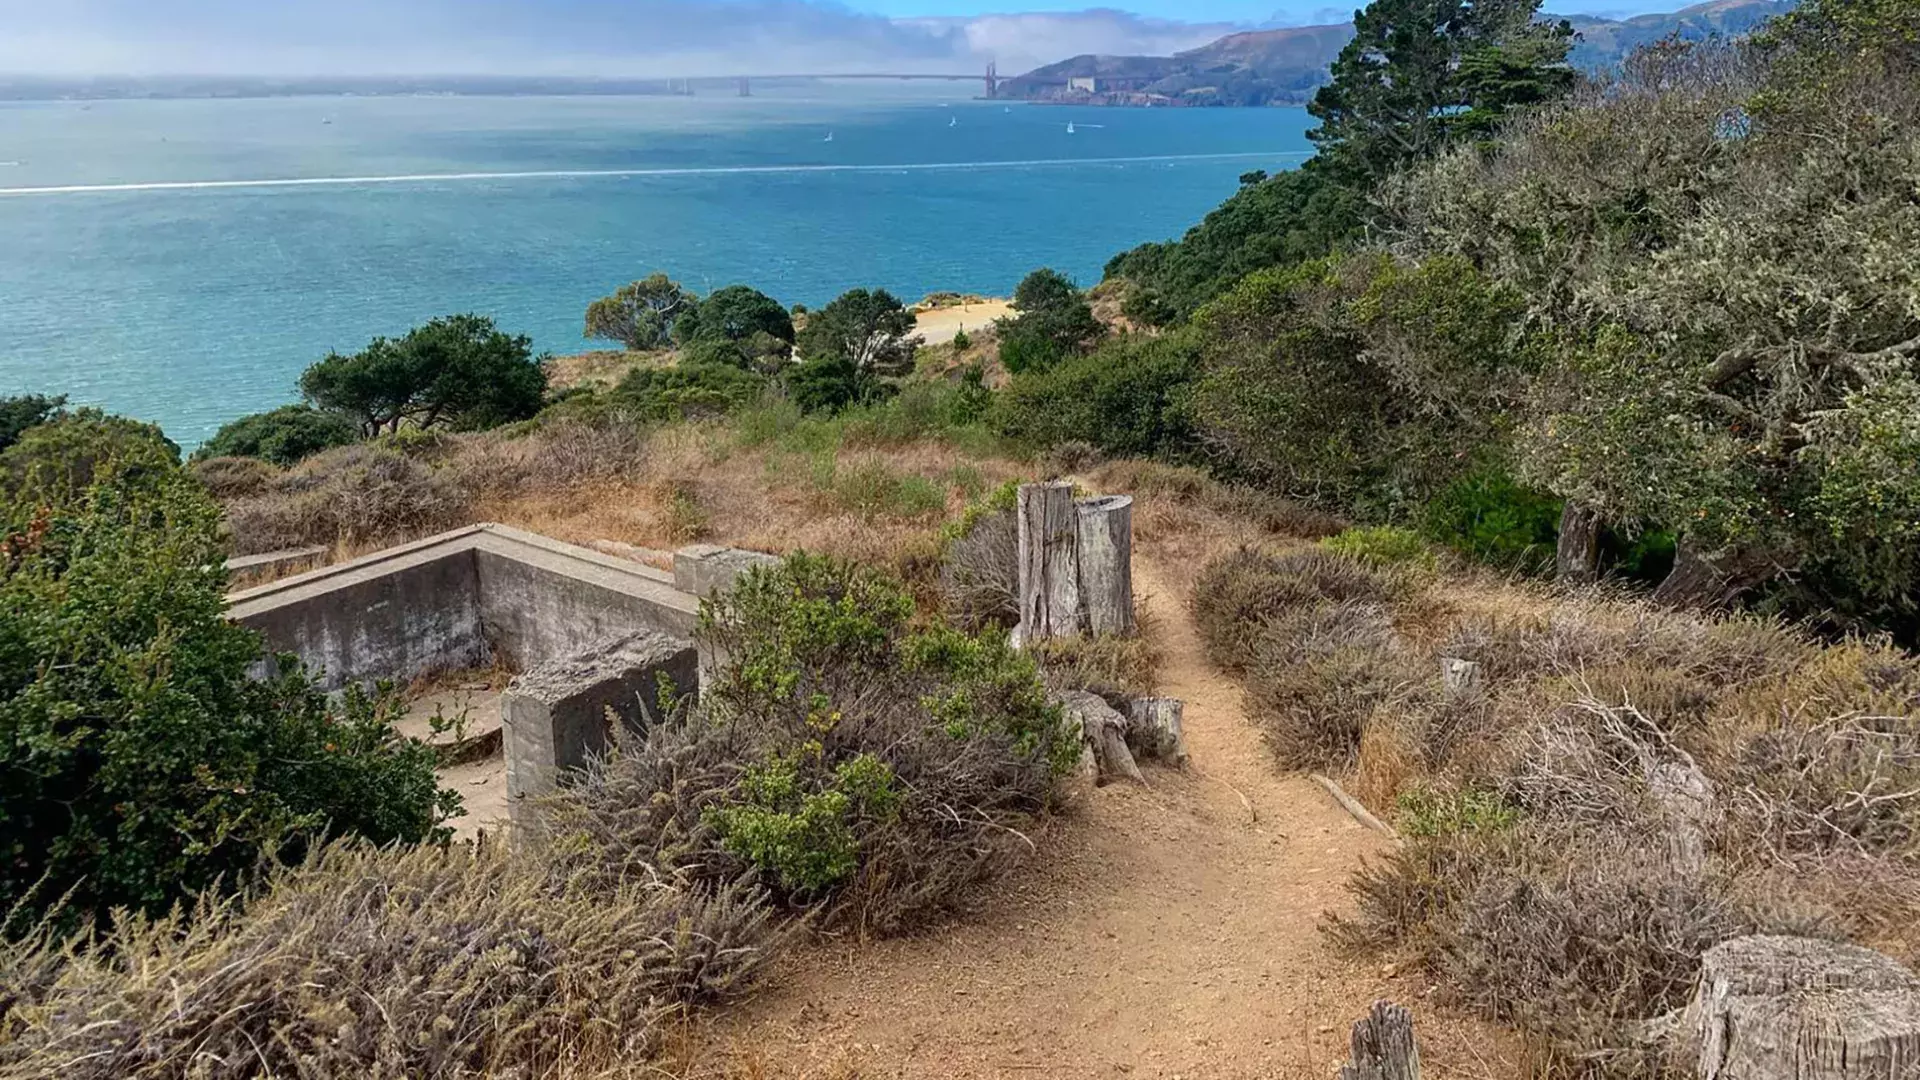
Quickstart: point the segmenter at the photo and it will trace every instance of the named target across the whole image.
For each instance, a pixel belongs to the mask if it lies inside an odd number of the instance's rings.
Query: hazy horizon
[[[1137,0],[1134,10],[1099,8],[1066,10],[994,9],[994,0],[871,0],[867,10],[818,0],[297,0],[268,5],[242,0],[73,0],[52,6],[36,0],[0,0],[0,74],[18,77],[488,77],[661,78],[729,73],[868,72],[887,70],[974,73],[995,62],[1006,75],[1082,53],[1162,55],[1196,47],[1238,30],[1346,22],[1353,9],[1307,0],[1273,9],[1282,0]],[[1557,14],[1623,15],[1618,0],[1574,0],[1548,6]],[[1630,9],[1632,13],[1676,10],[1686,3],[1658,2]]]

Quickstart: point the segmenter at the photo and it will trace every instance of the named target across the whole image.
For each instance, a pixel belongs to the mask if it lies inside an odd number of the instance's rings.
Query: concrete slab
[[[605,638],[571,655],[543,664],[514,679],[502,700],[502,708],[510,814],[518,820],[528,800],[553,791],[568,772],[611,749],[615,722],[637,732],[659,714],[661,681],[663,675],[679,694],[697,693],[699,680],[697,655],[691,643],[655,631]]]

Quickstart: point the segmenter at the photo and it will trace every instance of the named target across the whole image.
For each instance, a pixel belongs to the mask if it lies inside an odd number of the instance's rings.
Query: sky
[[[405,74],[640,76],[891,70],[972,72],[994,61],[1005,75],[1081,53],[1162,54],[1196,47],[1234,30],[1345,21],[1352,8],[1327,6],[1327,0],[1123,0],[1127,9],[1037,0],[765,0],[0,0],[0,74],[398,75]],[[1550,5],[1558,13],[1617,13],[1623,0],[1567,0]],[[1685,1],[1646,0],[1636,10],[1671,10]]]

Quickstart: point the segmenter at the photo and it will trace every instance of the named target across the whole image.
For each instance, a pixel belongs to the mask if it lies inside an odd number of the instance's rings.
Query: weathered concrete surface
[[[293,653],[318,674],[329,691],[386,677],[404,681],[432,671],[485,666],[491,653],[481,629],[479,589],[472,546],[436,537],[230,595],[230,618],[263,634],[272,653]]]
[[[501,700],[510,816],[522,819],[529,799],[553,791],[567,770],[576,769],[611,746],[613,721],[639,732],[659,712],[662,676],[670,680],[677,694],[695,693],[698,689],[698,661],[694,647],[687,641],[656,632],[646,631],[595,641],[572,655],[549,661],[515,678]]]
[[[731,586],[739,577],[754,567],[779,564],[779,557],[770,554],[706,544],[683,546],[673,554],[673,579],[677,589],[703,599]]]
[[[652,629],[683,637],[690,636],[697,620],[697,599],[675,588],[664,571],[524,533],[510,534],[497,530],[481,536],[476,552],[484,636],[507,666],[526,670],[566,656],[608,636]]]
[[[265,634],[271,651],[293,653],[319,672],[327,690],[384,678],[405,681],[438,671],[491,665],[496,659],[524,668],[540,665],[612,634],[651,630],[689,636],[697,620],[697,599],[673,587],[671,574],[500,525],[476,525],[230,595],[230,618]]]

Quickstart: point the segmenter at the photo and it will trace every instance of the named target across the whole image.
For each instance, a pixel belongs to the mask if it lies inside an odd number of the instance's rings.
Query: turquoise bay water
[[[820,304],[850,286],[882,286],[910,301],[938,288],[1005,295],[1026,270],[1050,264],[1090,284],[1115,251],[1178,234],[1231,192],[1245,170],[1290,168],[1305,156],[1307,119],[1299,110],[1115,110],[1005,105],[954,98],[957,87],[907,85],[897,89],[756,86],[757,98],[398,98],[0,104],[0,393],[51,392],[159,423],[182,445],[197,444],[225,420],[292,400],[297,372],[330,349],[351,350],[440,314],[477,310],[551,351],[578,351],[584,306],[623,282],[661,268],[700,292],[744,280],[788,303]]]

